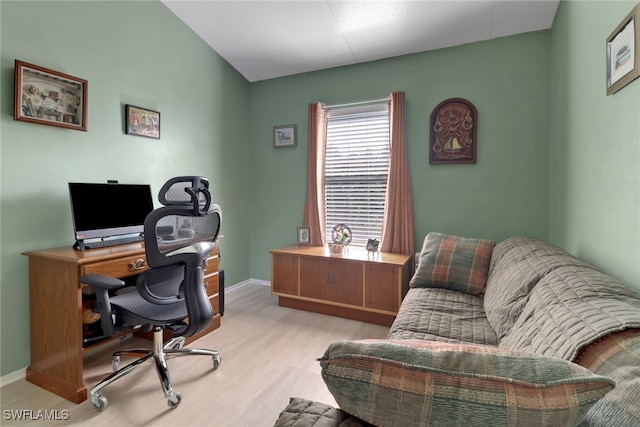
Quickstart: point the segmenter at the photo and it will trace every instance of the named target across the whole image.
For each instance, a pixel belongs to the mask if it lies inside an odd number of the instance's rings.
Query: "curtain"
[[[310,244],[316,246],[321,246],[325,244],[324,195],[324,174],[325,152],[326,126],[326,109],[323,103],[311,103],[308,109],[308,167],[306,199],[304,205],[303,220],[303,224],[310,227]]]
[[[390,163],[383,223],[382,238],[380,250],[386,252],[413,254],[414,250],[414,231],[413,206],[405,145],[404,141],[403,110],[404,92],[392,92],[389,103],[390,125]]]

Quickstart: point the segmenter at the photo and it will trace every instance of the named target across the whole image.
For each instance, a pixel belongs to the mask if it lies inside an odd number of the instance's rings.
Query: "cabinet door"
[[[272,292],[293,295],[297,295],[298,291],[298,257],[291,255],[272,254],[272,276],[271,280]]]
[[[363,303],[363,268],[361,263],[335,260],[329,261],[328,276],[327,300],[362,307]]]
[[[394,266],[371,264],[367,264],[365,268],[365,307],[383,310],[395,313],[397,313],[399,306],[399,285],[398,268]]]
[[[322,300],[327,300],[327,296],[329,277],[328,262],[324,259],[316,258],[300,257],[300,296]]]

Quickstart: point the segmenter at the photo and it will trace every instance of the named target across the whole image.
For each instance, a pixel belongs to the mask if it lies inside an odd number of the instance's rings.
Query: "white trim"
[[[255,285],[270,286],[270,281],[259,280],[250,278],[250,279],[239,282],[230,286],[225,286],[224,291],[225,295],[230,294],[240,289],[245,286],[250,285]]]
[[[19,370],[1,377],[0,378],[0,387],[4,387],[6,385],[22,380],[26,378],[26,368]]]

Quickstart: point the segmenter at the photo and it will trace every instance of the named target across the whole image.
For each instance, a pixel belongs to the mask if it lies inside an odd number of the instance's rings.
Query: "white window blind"
[[[328,110],[325,170],[325,212],[327,236],[326,241],[331,242],[331,230],[337,224],[346,223],[352,230],[352,245],[365,246],[368,238],[381,239],[390,152],[389,139],[389,124],[388,103],[384,103],[347,108],[333,109]]]

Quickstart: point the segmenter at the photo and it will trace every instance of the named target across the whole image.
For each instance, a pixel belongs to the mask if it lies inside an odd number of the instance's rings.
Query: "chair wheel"
[[[167,402],[168,406],[172,409],[176,408],[180,403],[182,398],[181,394],[179,392],[175,392],[170,396],[168,397]]]
[[[221,356],[219,355],[217,355],[212,357],[213,359],[213,368],[214,370],[218,369],[218,368],[221,363]]]
[[[119,369],[120,361],[120,356],[113,356],[112,361],[112,371],[115,372]]]
[[[108,406],[108,402],[107,398],[102,395],[97,395],[96,397],[92,398],[91,398],[93,406],[97,412],[102,412]]]

